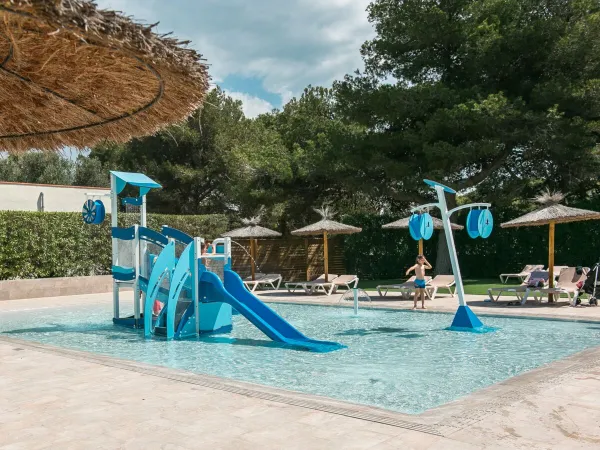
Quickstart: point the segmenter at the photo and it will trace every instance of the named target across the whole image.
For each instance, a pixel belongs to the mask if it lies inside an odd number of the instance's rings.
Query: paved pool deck
[[[456,401],[418,415],[407,415],[320,397],[181,371],[0,336],[0,448],[13,449],[191,449],[200,448],[223,449],[455,449],[591,449],[600,447],[600,347],[593,348],[479,391]],[[486,304],[481,298],[470,297],[471,306],[477,314],[523,315],[596,321],[600,322],[600,308],[574,308],[555,306],[504,307]],[[0,320],[11,312],[95,303],[111,303],[108,294],[4,301],[0,303]],[[260,294],[267,301],[326,304],[338,304],[340,297],[292,295],[280,292]],[[457,300],[441,297],[426,304],[431,310],[454,311]],[[371,307],[411,308],[413,303],[394,299],[373,301]]]

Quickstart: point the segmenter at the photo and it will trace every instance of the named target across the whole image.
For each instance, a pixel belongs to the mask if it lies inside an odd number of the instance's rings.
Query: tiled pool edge
[[[600,367],[600,347],[585,350],[566,358],[496,384],[475,392],[465,397],[417,415],[410,415],[359,404],[244,382],[152,365],[76,350],[62,348],[30,341],[0,336],[0,343],[78,360],[174,381],[186,383],[254,398],[338,415],[425,433],[437,436],[447,437],[492,415],[498,413],[500,409],[520,402],[528,395],[540,392],[543,388],[555,385],[564,377],[570,377],[586,369]]]

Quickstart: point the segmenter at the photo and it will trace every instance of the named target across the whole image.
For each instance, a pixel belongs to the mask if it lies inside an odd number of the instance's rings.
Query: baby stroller
[[[575,297],[575,306],[581,305],[581,300],[580,296],[585,293],[589,295],[589,299],[588,302],[590,306],[598,306],[598,300],[596,294],[596,289],[598,286],[598,282],[600,266],[600,262],[597,262],[591,269],[582,285],[578,290]]]

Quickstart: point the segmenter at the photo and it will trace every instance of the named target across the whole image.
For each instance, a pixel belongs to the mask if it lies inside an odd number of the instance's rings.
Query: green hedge
[[[100,226],[84,224],[79,213],[65,213],[0,211],[0,279],[38,278],[109,274],[111,263],[110,216]],[[148,227],[158,230],[164,224],[181,230],[193,236],[200,236],[213,239],[228,229],[228,219],[223,215],[184,216],[148,214]],[[119,216],[120,225],[127,225],[128,218],[124,214]]]
[[[454,235],[462,274],[464,278],[497,278],[500,273],[519,271],[526,264],[548,264],[548,226],[501,229],[499,224],[524,214],[515,210],[495,208],[493,211],[496,223],[493,233],[487,240],[469,238],[466,231],[457,231]],[[406,268],[413,264],[417,251],[417,243],[410,238],[408,230],[382,230],[381,225],[397,219],[397,217],[354,215],[343,218],[346,223],[363,227],[362,233],[345,237],[345,261],[347,269],[365,279],[380,279],[403,278]],[[555,246],[555,265],[591,266],[600,259],[600,220],[556,225]],[[430,261],[435,264],[437,252],[437,234],[425,244],[425,254]],[[581,203],[571,206],[600,211],[600,199]],[[466,213],[453,218],[458,224],[464,224],[466,220]]]

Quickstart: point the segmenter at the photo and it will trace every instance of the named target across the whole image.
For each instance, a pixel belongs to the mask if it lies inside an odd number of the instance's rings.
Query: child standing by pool
[[[416,259],[416,264],[407,270],[406,275],[407,275],[414,270],[416,278],[414,284],[415,288],[414,303],[413,309],[417,309],[417,303],[420,295],[422,304],[422,309],[426,309],[424,304],[425,298],[425,289],[426,285],[425,276],[425,269],[432,269],[432,267],[423,255],[419,255]]]

